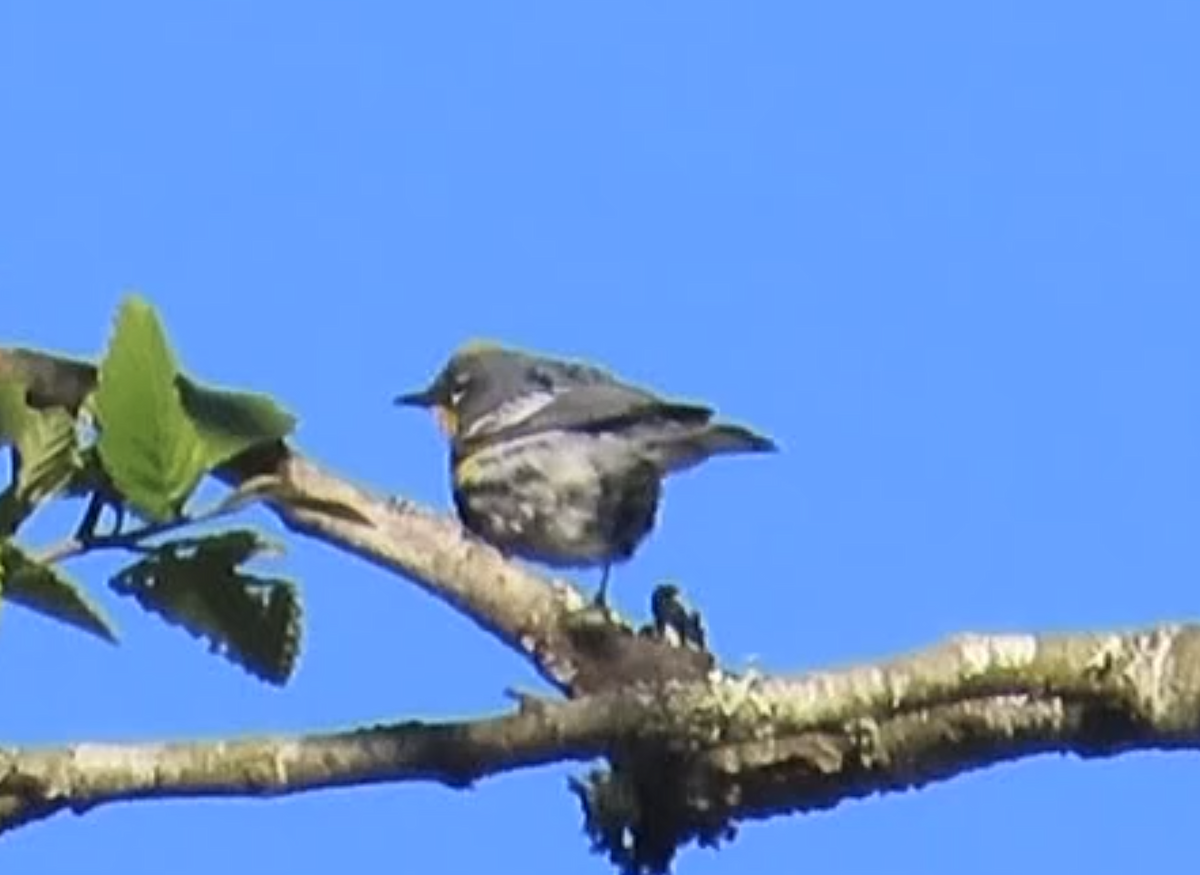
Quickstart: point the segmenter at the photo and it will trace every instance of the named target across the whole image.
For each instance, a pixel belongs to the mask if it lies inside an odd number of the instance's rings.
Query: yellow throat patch
[[[443,405],[436,405],[433,409],[433,413],[438,426],[446,436],[452,438],[457,435],[458,424],[458,417],[454,410]]]

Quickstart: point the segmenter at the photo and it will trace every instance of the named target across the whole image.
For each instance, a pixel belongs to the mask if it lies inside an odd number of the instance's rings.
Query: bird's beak
[[[411,406],[425,408],[429,408],[434,406],[439,402],[432,387],[399,395],[393,399],[393,403],[399,406]]]
[[[431,409],[440,428],[447,435],[452,437],[456,433],[457,423],[457,418],[453,410],[445,404],[439,393],[432,387],[396,396],[393,400],[397,406],[408,406]]]

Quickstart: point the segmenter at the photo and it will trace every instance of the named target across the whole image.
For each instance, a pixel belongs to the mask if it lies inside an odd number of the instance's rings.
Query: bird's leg
[[[611,564],[605,564],[602,574],[599,588],[593,600],[593,606],[600,608],[607,608],[607,596],[609,579],[611,568]]]

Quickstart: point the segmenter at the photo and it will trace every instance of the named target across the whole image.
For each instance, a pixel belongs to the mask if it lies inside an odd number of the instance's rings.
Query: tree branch
[[[85,745],[46,749],[0,749],[0,828],[9,828],[65,810],[81,811],[116,801],[187,796],[275,796],[355,784],[430,780],[461,788],[485,776],[552,762],[609,757],[627,768],[579,787],[593,835],[603,838],[605,849],[626,866],[661,870],[677,847],[688,840],[715,841],[737,820],[826,808],[855,797],[916,787],[1002,761],[1053,751],[1103,757],[1134,749],[1200,749],[1200,626],[1185,624],[1120,633],[1044,636],[961,636],[926,651],[873,665],[788,678],[719,676],[703,681],[644,684],[565,702],[527,702],[513,714],[460,723],[409,722],[332,734],[173,744]]]
[[[83,744],[44,749],[0,749],[0,832],[65,809],[80,812],[110,802],[187,797],[271,797],[346,786],[409,781],[432,781],[463,788],[479,777],[559,760],[591,758],[603,754],[605,741],[596,703],[583,703],[564,710],[523,709],[519,714],[463,723],[423,723],[416,721],[323,734],[255,737],[213,742],[125,744]]]

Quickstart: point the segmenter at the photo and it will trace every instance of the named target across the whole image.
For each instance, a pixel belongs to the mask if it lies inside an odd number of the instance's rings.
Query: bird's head
[[[473,423],[535,388],[531,365],[534,359],[523,353],[489,342],[476,341],[460,346],[425,388],[400,395],[394,399],[394,404],[430,409],[444,433],[452,439],[468,432]]]

